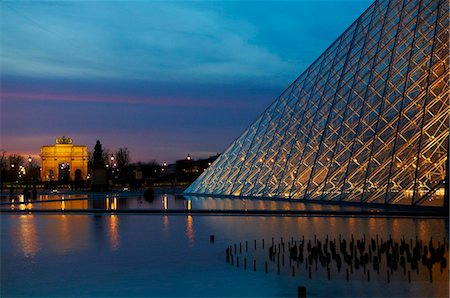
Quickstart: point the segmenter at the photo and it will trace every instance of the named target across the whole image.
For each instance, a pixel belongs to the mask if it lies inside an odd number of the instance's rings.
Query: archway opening
[[[55,174],[53,170],[51,168],[48,172],[48,181],[53,181],[55,178]]]
[[[70,165],[67,163],[63,162],[58,165],[59,177],[59,181],[61,181],[66,182],[70,180]]]
[[[75,181],[81,181],[82,179],[82,173],[80,169],[76,169],[78,170],[75,170]]]

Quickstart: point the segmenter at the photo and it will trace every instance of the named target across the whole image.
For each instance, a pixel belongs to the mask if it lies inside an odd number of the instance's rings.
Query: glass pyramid
[[[448,180],[449,110],[449,6],[448,0],[393,0],[374,2],[325,52],[290,85],[259,117],[184,193],[192,195],[255,197],[412,205],[444,206],[445,184]]]

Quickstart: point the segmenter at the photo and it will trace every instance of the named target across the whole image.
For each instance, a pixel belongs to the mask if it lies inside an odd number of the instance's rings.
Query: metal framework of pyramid
[[[257,197],[390,204],[444,206],[445,184],[448,180],[449,112],[449,6],[448,0],[393,0],[374,2],[319,58],[296,79],[259,117],[184,193],[194,195]]]

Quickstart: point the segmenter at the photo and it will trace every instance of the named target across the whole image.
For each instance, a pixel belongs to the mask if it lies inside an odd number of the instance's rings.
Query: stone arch
[[[81,181],[87,178],[88,168],[88,157],[87,146],[77,146],[73,144],[71,139],[63,137],[63,138],[56,139],[56,145],[41,146],[41,180],[46,181],[52,180],[59,181],[61,180],[59,176],[59,165],[62,163],[66,163],[70,169],[68,177],[68,181],[74,181],[76,173],[74,169],[78,169],[82,172],[79,175]],[[53,175],[49,175],[50,171],[53,171]]]

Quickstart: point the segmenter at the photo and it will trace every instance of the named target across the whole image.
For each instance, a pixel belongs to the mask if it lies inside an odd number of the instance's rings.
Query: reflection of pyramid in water
[[[449,70],[448,65],[449,5],[447,0],[393,0],[375,2],[307,69],[283,93],[184,193],[191,194],[282,198],[442,206],[448,161],[449,123]]]

